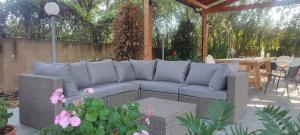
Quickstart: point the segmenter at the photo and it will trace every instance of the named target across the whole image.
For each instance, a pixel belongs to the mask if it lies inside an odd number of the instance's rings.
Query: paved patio
[[[290,109],[290,115],[294,117],[298,116],[300,111],[300,97],[297,92],[294,88],[290,83],[290,97],[288,98],[286,93],[286,89],[284,88],[284,84],[285,83],[281,82],[277,93],[274,89],[276,88],[268,87],[270,88],[265,96],[264,94],[263,96],[263,92],[255,90],[252,88],[250,88],[249,93],[249,100],[248,105],[247,112],[239,122],[242,126],[247,127],[251,130],[253,130],[258,129],[263,127],[261,121],[260,123],[255,115],[256,108],[261,108],[266,106],[269,104],[279,105],[286,109]],[[37,135],[39,134],[38,130],[29,127],[24,125],[21,125],[19,121],[18,108],[17,108],[10,110],[15,113],[14,114],[14,115],[9,121],[10,124],[17,125],[17,135]],[[224,133],[219,133],[222,134]]]

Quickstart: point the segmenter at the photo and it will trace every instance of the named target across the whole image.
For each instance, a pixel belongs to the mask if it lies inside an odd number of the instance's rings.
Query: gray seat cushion
[[[185,82],[192,85],[201,85],[208,86],[211,79],[213,75],[217,70],[219,66],[218,64],[214,64],[200,63],[193,63],[195,62],[191,63],[191,68],[188,75],[186,80]]]
[[[34,64],[33,73],[39,75],[51,76],[58,77],[63,79],[63,84],[64,94],[66,97],[70,96],[74,96],[78,94],[78,90],[76,82],[74,78],[73,77],[71,69],[70,64],[60,63],[50,64],[42,62],[34,62]]]
[[[179,83],[183,83],[186,77],[187,72],[190,64],[190,61],[166,61],[158,60],[154,80],[159,81],[175,82]]]
[[[82,62],[70,63],[73,76],[76,81],[78,87],[80,88],[87,87],[91,86],[91,79],[90,79],[86,63],[86,61],[80,61]]]
[[[73,102],[78,100],[87,96],[87,97],[96,98],[103,98],[105,97],[114,95],[135,90],[139,90],[140,86],[139,84],[130,82],[122,82],[118,83],[109,83],[97,85],[90,87],[94,89],[94,93],[92,94],[86,94],[83,90],[85,89],[80,89],[80,91],[78,95],[73,97],[70,97],[66,99],[66,104],[73,103]]]
[[[217,70],[212,77],[210,82],[209,83],[209,90],[213,91],[217,91],[226,90],[227,88],[227,80],[229,79],[227,79],[229,75],[234,74],[238,72],[239,72],[239,65],[238,65],[234,67],[234,65],[232,64],[220,64],[219,68]]]
[[[136,77],[136,79],[141,80],[153,80],[156,66],[157,60],[153,60],[149,61],[145,60],[130,60],[131,63]]]
[[[112,60],[105,60],[103,61],[91,62],[87,62],[87,64],[89,75],[91,78],[92,84],[95,85],[112,82],[118,82],[118,79],[117,74],[114,67],[113,62]]]
[[[147,90],[160,92],[164,92],[169,93],[178,94],[178,92],[179,88],[187,85],[188,84],[180,83],[167,82],[159,81],[147,81],[137,80],[139,81],[134,81],[134,83],[139,83],[141,87],[142,90]]]
[[[134,80],[136,79],[131,63],[128,61],[114,61],[115,68],[117,73],[118,79],[120,82]]]
[[[76,96],[66,98],[66,102],[65,103],[66,105],[72,103],[73,103],[82,99],[83,98],[89,97],[92,98],[98,98],[98,99],[107,97],[108,95],[108,90],[97,86],[92,86],[94,87],[90,87],[94,89],[94,93],[92,94],[87,94],[84,92],[84,88],[83,88],[79,90],[79,94]]]
[[[103,89],[107,89],[108,91],[108,95],[111,96],[118,94],[135,90],[139,90],[140,88],[140,84],[130,82],[130,81],[126,82],[115,83],[109,84],[104,84],[101,86]]]
[[[226,100],[227,98],[227,92],[225,91],[210,91],[208,86],[192,85],[188,85],[190,86],[185,86],[180,88],[179,90],[179,94],[184,95],[196,97],[211,99],[219,99]]]

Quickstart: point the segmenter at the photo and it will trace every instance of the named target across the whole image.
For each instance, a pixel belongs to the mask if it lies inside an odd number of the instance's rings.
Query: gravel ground
[[[18,95],[18,93],[16,92],[11,94],[0,93],[0,98],[4,100],[6,102],[6,106],[4,107],[11,109],[11,108],[15,108],[19,106]]]

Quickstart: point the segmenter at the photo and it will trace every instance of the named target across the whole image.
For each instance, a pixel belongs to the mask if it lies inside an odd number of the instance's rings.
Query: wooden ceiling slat
[[[227,0],[227,1],[217,5],[209,8],[203,11],[205,12],[209,13],[209,12],[219,8],[223,8],[221,7],[227,6],[235,2],[237,2],[237,0]]]
[[[278,6],[282,6],[296,4],[300,4],[300,0],[285,0],[283,1],[275,1],[277,2],[273,1],[260,3],[249,4],[234,6],[225,6],[217,8],[209,9],[208,8],[207,13],[216,13],[221,12],[238,11],[252,9],[264,8],[268,8]]]

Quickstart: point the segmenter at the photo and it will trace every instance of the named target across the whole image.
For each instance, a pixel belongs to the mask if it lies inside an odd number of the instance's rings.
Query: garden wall
[[[4,39],[2,46],[0,46],[0,92],[11,93],[17,91],[17,74],[28,73],[32,72],[32,64],[34,61],[38,61],[51,62],[51,42],[49,41],[23,40],[25,39]],[[59,42],[57,46],[57,62],[73,62],[83,60],[90,60],[92,61],[98,59],[105,58],[109,58],[112,56],[113,48],[111,45],[96,46],[89,43],[69,42]]]

